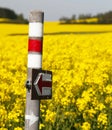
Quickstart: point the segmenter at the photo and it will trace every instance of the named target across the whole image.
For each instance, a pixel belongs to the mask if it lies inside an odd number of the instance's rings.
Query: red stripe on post
[[[33,39],[29,39],[28,51],[39,52],[41,53],[42,51],[42,40]]]

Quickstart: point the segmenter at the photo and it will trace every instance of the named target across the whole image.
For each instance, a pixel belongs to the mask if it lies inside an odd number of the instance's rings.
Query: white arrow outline
[[[34,82],[34,85],[39,96],[43,95],[43,92],[44,88],[48,88],[46,86],[42,86],[42,94],[39,88],[38,83],[40,79],[41,75],[42,77],[42,81],[52,81],[51,76],[51,74],[47,73],[39,73],[36,78]],[[51,89],[50,87],[49,89]],[[49,95],[48,93],[47,95]],[[45,94],[44,96],[46,96]]]
[[[40,75],[39,73],[34,82],[34,85],[39,96],[43,95],[42,94],[40,91],[38,84],[38,80],[39,81],[42,74],[41,72]]]
[[[33,125],[35,122],[39,120],[39,117],[34,115],[33,111],[32,113],[31,111],[31,115],[25,115],[25,119],[28,120],[29,120],[29,126]]]

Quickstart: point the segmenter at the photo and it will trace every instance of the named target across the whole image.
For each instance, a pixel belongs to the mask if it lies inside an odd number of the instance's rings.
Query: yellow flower
[[[107,119],[107,114],[103,113],[100,113],[97,120],[98,122],[98,126],[105,125],[103,126],[107,126],[107,122],[108,124]]]
[[[20,127],[16,127],[16,128],[13,129],[15,130],[24,130]]]
[[[46,119],[45,117],[46,122],[50,122],[49,121],[53,123],[55,120],[56,113],[49,110],[47,110],[46,113]]]
[[[102,111],[102,110],[106,108],[104,104],[103,103],[99,103],[96,107],[95,109],[98,110]]]
[[[39,128],[40,130],[45,127],[45,125],[41,123],[40,122]]]
[[[90,130],[91,126],[90,123],[86,122],[84,122],[81,127],[82,129],[83,130]]]
[[[108,84],[105,89],[105,92],[108,94],[112,94],[112,85]]]

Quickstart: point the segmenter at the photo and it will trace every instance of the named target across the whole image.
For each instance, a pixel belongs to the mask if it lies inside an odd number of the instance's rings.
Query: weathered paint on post
[[[32,70],[35,69],[41,69],[42,67],[42,52],[43,36],[43,25],[44,17],[44,13],[40,11],[33,11],[30,13],[29,20],[29,33],[28,50],[28,63],[27,67],[28,67],[27,77],[27,81],[26,85],[27,89],[26,96],[26,103],[25,120],[25,130],[39,130],[39,124],[40,108],[40,100],[32,100],[31,97],[32,78]]]

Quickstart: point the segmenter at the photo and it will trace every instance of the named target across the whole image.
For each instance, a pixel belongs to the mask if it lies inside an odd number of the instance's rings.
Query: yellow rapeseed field
[[[53,96],[51,100],[45,100],[41,101],[40,126],[40,130],[112,130],[112,25],[61,25],[57,22],[45,22],[44,27],[43,52],[43,61],[42,68],[53,71]],[[26,89],[24,85],[26,80],[27,67],[28,29],[28,25],[4,24],[0,24],[0,116],[1,114],[0,123],[0,130],[24,130],[24,113],[25,109]]]

